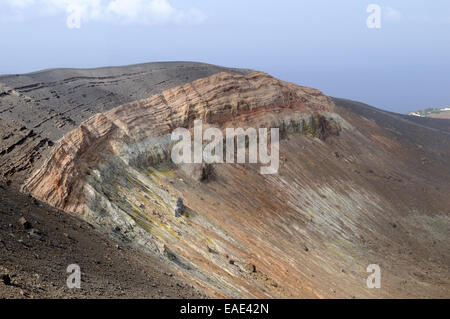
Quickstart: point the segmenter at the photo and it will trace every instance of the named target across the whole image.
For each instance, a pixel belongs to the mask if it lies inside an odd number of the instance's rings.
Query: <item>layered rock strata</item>
[[[264,73],[236,74],[222,72],[95,115],[58,141],[41,167],[34,171],[23,187],[35,197],[82,218],[119,240],[159,256],[213,296],[238,297],[409,297],[429,295],[440,297],[448,295],[448,280],[439,274],[448,262],[445,246],[449,222],[442,191],[427,193],[430,211],[422,211],[399,186],[433,184],[418,174],[413,174],[404,162],[396,160],[394,152],[402,147],[374,128],[374,138],[363,134],[337,115],[333,101],[319,91],[278,80]],[[169,135],[175,128],[184,127],[192,130],[194,121],[200,119],[206,126],[224,130],[229,127],[280,128],[280,171],[275,175],[260,175],[258,164],[176,165],[169,160],[173,143]],[[366,267],[374,262],[383,268],[383,289],[371,290],[366,287]],[[380,187],[379,174],[389,174],[391,179]],[[176,214],[180,197],[183,203],[183,214]],[[391,194],[403,194],[394,200]],[[373,127],[369,120],[363,127]],[[434,250],[426,249],[432,241]],[[438,185],[445,190],[449,185]]]

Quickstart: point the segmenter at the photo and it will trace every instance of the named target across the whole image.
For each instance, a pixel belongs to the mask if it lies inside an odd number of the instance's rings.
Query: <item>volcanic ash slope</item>
[[[69,213],[81,217],[106,233],[146,252],[157,255],[178,268],[180,274],[193,281],[212,296],[227,297],[387,297],[448,296],[448,280],[442,267],[449,264],[444,248],[448,235],[448,212],[442,211],[440,206],[431,214],[424,214],[411,206],[399,211],[374,184],[355,174],[356,168],[368,165],[377,170],[401,172],[402,166],[384,150],[336,113],[333,101],[319,91],[280,81],[264,73],[236,74],[222,72],[95,115],[67,134],[54,146],[42,166],[34,171],[22,187],[35,197]],[[174,165],[170,159],[171,142],[170,133],[177,127],[192,128],[195,119],[201,119],[206,127],[216,127],[224,131],[228,127],[279,127],[281,136],[280,151],[281,167],[277,174],[261,176],[258,164]],[[366,267],[374,262],[383,268],[383,289],[368,289],[366,285]],[[178,218],[174,216],[178,197],[183,199],[185,214]],[[435,252],[424,252],[429,239],[437,243]],[[413,250],[422,253],[419,263]],[[414,232],[419,232],[425,236],[414,236]]]

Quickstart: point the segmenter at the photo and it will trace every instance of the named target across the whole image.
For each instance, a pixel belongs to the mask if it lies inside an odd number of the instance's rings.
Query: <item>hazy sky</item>
[[[359,100],[381,108],[402,112],[428,107],[450,106],[450,0],[388,0],[384,1],[344,0],[289,0],[42,0],[0,0],[0,74],[29,72],[47,68],[64,67],[92,67],[172,60],[198,61],[227,66],[250,68],[264,71],[285,80],[320,89],[329,95]],[[366,22],[370,14],[365,11],[370,3],[381,6],[381,28],[368,28]]]

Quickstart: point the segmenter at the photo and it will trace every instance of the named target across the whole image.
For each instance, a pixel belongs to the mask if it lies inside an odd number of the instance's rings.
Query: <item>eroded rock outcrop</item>
[[[377,141],[393,142],[364,117],[357,117],[353,122],[371,131],[364,135],[336,114],[333,102],[319,91],[280,81],[264,73],[234,74],[222,72],[110,110],[94,116],[66,135],[55,145],[43,165],[25,182],[24,189],[37,198],[85,219],[102,231],[146,252],[155,253],[213,296],[240,297],[375,297],[448,296],[448,279],[438,274],[448,262],[448,256],[444,255],[448,221],[448,200],[438,192],[426,194],[433,199],[432,212],[425,213],[412,204],[412,195],[404,191],[404,185],[420,185],[430,183],[387,152]],[[171,141],[170,134],[177,127],[191,128],[196,119],[202,119],[205,127],[216,127],[223,130],[228,127],[280,127],[280,172],[272,175],[261,175],[256,164],[212,164],[207,168],[201,165],[174,165],[170,160]],[[368,290],[365,284],[367,266],[373,262],[386,267],[382,290]],[[389,183],[380,184],[380,175],[389,173]],[[176,214],[180,198],[183,204],[183,214]],[[428,242],[434,242],[434,250],[428,250]],[[438,184],[445,191],[449,185]]]
[[[68,134],[55,146],[48,160],[26,182],[24,188],[37,198],[72,213],[80,213],[84,195],[83,186],[85,177],[93,165],[99,163],[106,154],[126,153],[128,164],[151,166],[168,157],[168,134],[177,127],[192,127],[194,119],[202,119],[205,123],[223,128],[228,127],[276,127],[322,138],[338,133],[340,118],[336,115],[330,116],[333,109],[333,102],[319,91],[278,80],[264,73],[255,72],[247,76],[222,73],[175,88],[141,101],[120,106],[108,112],[96,115]],[[148,149],[128,150],[132,144],[140,144]]]
[[[343,122],[333,111],[334,105],[330,99],[317,90],[281,81],[261,72],[255,72],[248,75],[221,73],[161,93],[140,101],[120,106],[102,114],[97,114],[60,140],[55,146],[47,160],[26,182],[23,188],[35,197],[72,214],[81,216],[104,230],[144,249],[159,253],[185,270],[201,284],[217,293],[229,296],[263,296],[262,291],[247,292],[248,279],[237,285],[214,270],[221,267],[222,261],[210,261],[208,256],[204,256],[204,239],[216,231],[224,248],[215,248],[223,258],[232,252],[225,246],[233,245],[225,230],[219,230],[207,215],[201,215],[187,205],[183,211],[185,221],[179,222],[176,213],[180,189],[172,188],[169,182],[160,178],[179,176],[179,180],[192,179],[190,183],[212,180],[214,167],[209,165],[206,172],[202,165],[178,168],[170,162],[171,132],[178,127],[192,128],[194,120],[201,119],[206,126],[214,126],[223,130],[228,127],[279,127],[283,138],[290,133],[324,139],[329,135],[337,135]],[[228,260],[225,264],[235,270],[238,263]],[[120,234],[109,230],[118,227],[122,230]]]

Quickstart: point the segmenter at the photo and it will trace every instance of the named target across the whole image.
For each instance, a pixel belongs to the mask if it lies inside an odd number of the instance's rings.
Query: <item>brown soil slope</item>
[[[32,165],[23,188],[37,198],[85,220],[104,233],[139,251],[161,258],[167,266],[212,296],[243,297],[346,297],[448,297],[450,291],[449,272],[450,257],[449,246],[450,139],[448,122],[404,116],[375,109],[357,102],[328,98],[319,91],[280,81],[260,72],[234,71],[213,74],[132,103],[124,104],[92,117],[53,145],[47,143],[49,151],[37,167]],[[280,127],[282,139],[280,143],[281,170],[275,175],[260,175],[259,165],[250,164],[176,165],[170,162],[170,131],[179,126],[191,128],[194,119],[202,119],[206,124],[223,130],[227,127]],[[368,289],[366,267],[378,263],[382,271],[382,289]],[[174,212],[178,198],[183,198],[187,214],[177,219]],[[33,149],[32,138],[17,145]],[[12,129],[19,134],[28,134],[20,126]]]
[[[75,218],[35,200],[0,183],[0,298],[203,298],[205,295],[178,276],[173,269],[159,259],[146,255],[118,242],[108,239],[87,223]],[[65,283],[69,275],[66,271],[69,264],[78,264],[81,270],[81,289],[69,289]],[[28,230],[18,220],[23,217],[31,224]]]

